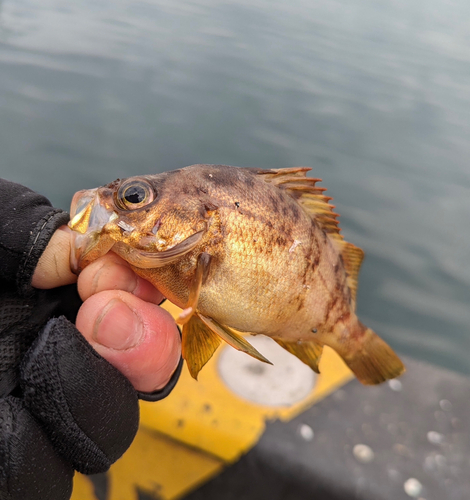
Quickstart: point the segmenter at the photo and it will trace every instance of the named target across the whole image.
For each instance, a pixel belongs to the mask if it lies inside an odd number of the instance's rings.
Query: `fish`
[[[393,349],[371,329],[360,322],[355,312],[359,270],[364,256],[363,250],[344,240],[339,227],[338,216],[324,187],[318,186],[321,179],[308,177],[309,167],[274,169],[243,168],[220,165],[197,164],[180,169],[157,174],[118,179],[105,186],[77,192],[72,200],[70,225],[73,235],[71,266],[78,273],[94,260],[111,251],[127,261],[136,274],[149,281],[182,311],[177,321],[182,327],[182,355],[194,379],[223,341],[263,362],[270,362],[248,342],[245,334],[266,335],[318,373],[323,347],[328,346],[337,352],[362,384],[377,384],[400,375],[406,369]]]

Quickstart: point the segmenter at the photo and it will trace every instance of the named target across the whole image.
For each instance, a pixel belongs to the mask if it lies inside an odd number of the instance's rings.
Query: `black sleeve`
[[[8,395],[19,383],[19,365],[22,358],[39,332],[51,318],[63,315],[73,323],[81,303],[75,284],[50,290],[36,290],[31,285],[32,276],[38,261],[55,230],[69,221],[68,214],[59,209],[53,208],[47,199],[25,187],[0,178],[0,199],[4,200],[0,225],[0,397]]]
[[[25,187],[0,178],[0,198],[3,202],[2,213],[0,220],[0,284],[2,288],[15,286],[18,293],[23,296],[31,292],[31,279],[39,259],[55,230],[69,221],[69,215],[62,210],[53,208],[47,199]]]

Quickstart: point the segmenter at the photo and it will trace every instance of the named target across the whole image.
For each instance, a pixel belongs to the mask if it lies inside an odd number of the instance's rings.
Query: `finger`
[[[70,268],[71,236],[71,230],[66,226],[61,226],[53,235],[42,255],[39,260],[32,278],[32,286],[36,288],[45,289],[49,289],[77,282],[77,276],[73,274]]]
[[[144,392],[152,392],[166,386],[180,359],[181,347],[179,332],[173,319],[166,311],[154,304],[148,303],[129,293],[119,290],[109,291],[98,292],[86,300],[80,309],[76,321],[76,326],[96,351],[128,378],[136,390]]]
[[[93,295],[102,291],[109,290],[122,290],[131,293],[136,296],[147,302],[151,302],[155,304],[160,304],[164,298],[163,294],[147,281],[135,274],[128,263],[115,254],[111,252],[91,263],[81,272],[78,281],[78,290],[81,297],[84,301]]]

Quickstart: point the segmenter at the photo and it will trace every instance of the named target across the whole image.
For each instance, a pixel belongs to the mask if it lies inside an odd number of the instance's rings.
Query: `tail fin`
[[[357,336],[353,333],[348,341],[333,346],[356,376],[360,382],[366,385],[378,384],[386,380],[394,378],[400,375],[405,371],[405,367],[399,358],[389,345],[378,336],[374,331],[357,321],[359,331]],[[359,344],[355,349],[354,345],[357,341]]]

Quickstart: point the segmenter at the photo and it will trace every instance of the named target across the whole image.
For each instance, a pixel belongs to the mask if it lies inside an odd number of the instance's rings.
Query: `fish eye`
[[[133,181],[126,182],[121,185],[117,193],[116,199],[116,203],[121,209],[133,210],[144,206],[150,203],[154,200],[154,192],[151,186],[145,181],[141,180],[137,181],[133,180]]]

